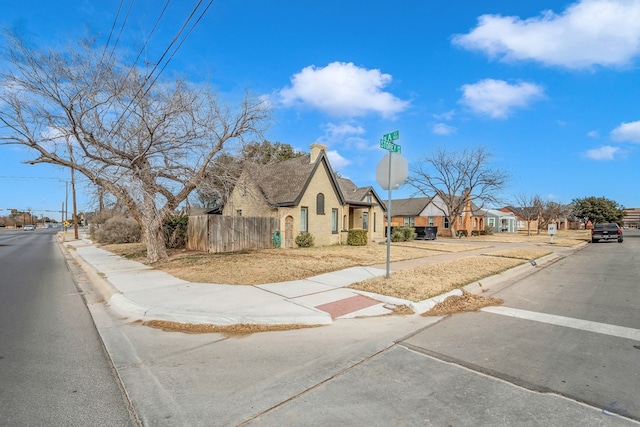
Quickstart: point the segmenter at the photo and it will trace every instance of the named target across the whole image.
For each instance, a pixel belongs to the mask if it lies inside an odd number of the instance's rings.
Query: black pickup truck
[[[623,234],[622,230],[618,224],[614,223],[601,223],[595,224],[591,232],[591,239],[592,243],[596,243],[602,240],[610,240],[617,239],[618,243],[623,243]]]

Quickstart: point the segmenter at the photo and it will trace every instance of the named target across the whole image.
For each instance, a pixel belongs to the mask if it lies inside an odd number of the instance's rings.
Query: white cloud
[[[443,123],[438,123],[433,126],[432,130],[434,134],[447,136],[445,135],[450,135],[456,132],[456,128]]]
[[[337,124],[331,123],[327,123],[326,128],[328,134],[333,137],[339,137],[349,135],[360,135],[365,133],[365,129],[359,125],[355,125],[348,123]]]
[[[465,105],[478,114],[487,115],[493,118],[506,118],[511,112],[511,110],[517,107],[525,107],[530,103],[543,96],[544,91],[541,86],[531,83],[522,82],[513,85],[501,80],[486,79],[473,84],[462,85],[463,97],[460,102]]]
[[[627,142],[640,143],[640,120],[635,122],[623,123],[611,132],[611,136],[612,140],[620,142]]]
[[[594,130],[587,133],[587,136],[593,138],[599,138],[599,132],[598,130]]]
[[[455,115],[455,110],[451,110],[449,111],[444,113],[438,114],[434,114],[433,117],[437,120],[449,121],[452,120]]]
[[[352,163],[351,161],[343,157],[335,150],[327,150],[327,156],[331,165],[333,169],[338,170],[338,171]]]
[[[319,109],[332,115],[352,117],[366,115],[370,113],[377,113],[385,117],[390,117],[406,109],[409,105],[409,101],[404,101],[383,90],[392,80],[392,76],[376,69],[370,70],[356,66],[352,63],[333,62],[322,69],[312,66],[305,67],[302,71],[294,75],[291,80],[291,87],[284,88],[280,92],[281,100],[284,106],[305,105]]]
[[[603,146],[596,149],[587,150],[586,155],[587,157],[593,160],[613,160],[620,151],[620,147],[607,146]]]
[[[571,68],[582,68],[597,65],[610,67],[628,65],[640,52],[640,3],[636,0],[581,0],[571,5],[559,15],[549,10],[534,18],[522,19],[515,16],[483,15],[478,18],[478,25],[467,34],[458,34],[453,37],[453,43],[468,49],[481,51],[490,56],[510,60],[533,60],[549,65]]]

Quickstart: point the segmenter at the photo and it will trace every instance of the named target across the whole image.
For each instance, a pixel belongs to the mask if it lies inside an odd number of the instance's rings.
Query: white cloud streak
[[[625,142],[640,143],[640,121],[633,122],[623,123],[616,128],[611,132],[611,139],[618,142]]]
[[[511,114],[513,109],[526,107],[532,102],[544,96],[544,91],[541,86],[532,83],[522,82],[515,84],[510,84],[502,80],[486,79],[473,84],[462,85],[463,97],[459,102],[468,107],[477,114],[484,115],[494,118],[502,119],[506,118]]]
[[[620,147],[607,146],[603,146],[598,148],[589,150],[586,152],[586,156],[591,159],[600,161],[607,160],[614,160],[616,155],[620,152]]]
[[[515,16],[483,15],[478,18],[478,25],[467,34],[458,34],[453,37],[453,43],[466,49],[481,51],[491,57],[508,61],[533,60],[547,65],[571,68],[586,68],[594,66],[617,67],[628,65],[640,52],[640,2],[636,0],[583,0],[574,3],[561,13],[557,14],[550,10],[542,12],[540,16],[524,19]]]
[[[390,93],[382,89],[392,82],[392,76],[375,69],[370,70],[356,66],[352,63],[334,62],[322,68],[308,66],[291,78],[291,86],[281,90],[279,94],[283,105],[288,106],[304,105],[323,111],[331,115],[349,117],[365,116],[371,113],[379,114],[384,117],[391,117],[408,108],[410,102],[401,100]]]

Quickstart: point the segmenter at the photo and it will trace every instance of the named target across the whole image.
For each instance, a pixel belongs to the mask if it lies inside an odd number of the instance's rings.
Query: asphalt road
[[[122,391],[83,298],[75,284],[55,239],[55,230],[39,229],[35,231],[0,230],[0,425],[13,426],[123,426],[136,425]]]
[[[556,394],[640,421],[640,234],[628,230],[624,243],[610,242],[591,244],[575,254],[499,292],[498,296],[504,299],[504,306],[484,311],[454,315],[402,342],[407,347],[443,361],[467,368],[536,391]]]
[[[638,425],[640,385],[639,314],[640,238],[629,235],[624,244],[608,243],[592,245],[500,290],[497,295],[506,300],[500,311],[457,314],[443,319],[418,316],[394,316],[338,320],[332,326],[240,336],[217,334],[185,334],[151,329],[114,316],[100,303],[88,304],[139,416],[144,425],[191,426],[307,426],[330,425],[353,426],[531,426]]]

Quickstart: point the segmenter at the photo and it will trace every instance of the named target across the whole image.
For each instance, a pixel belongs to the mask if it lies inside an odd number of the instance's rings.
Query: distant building
[[[636,228],[634,229],[640,228],[640,208],[628,208],[624,210],[625,215],[623,218],[623,227],[632,228]]]

